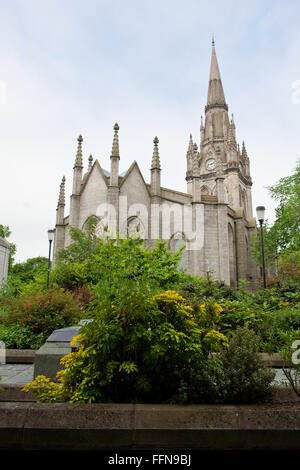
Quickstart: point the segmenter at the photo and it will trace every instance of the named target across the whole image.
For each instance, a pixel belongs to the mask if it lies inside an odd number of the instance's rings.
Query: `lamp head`
[[[263,206],[260,206],[256,207],[256,210],[257,218],[261,224],[264,220],[265,211],[265,207]]]
[[[54,230],[48,230],[48,238],[49,242],[52,242],[54,238]]]

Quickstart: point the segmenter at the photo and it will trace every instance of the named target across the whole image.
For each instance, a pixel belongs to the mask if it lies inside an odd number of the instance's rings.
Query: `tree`
[[[264,235],[264,242],[265,260],[267,269],[278,263],[279,267],[279,273],[283,274],[284,280],[288,272],[292,273],[296,272],[299,273],[299,259],[300,243],[300,161],[298,161],[294,173],[290,176],[281,178],[277,183],[272,186],[268,187],[271,197],[279,203],[275,211],[276,218],[274,223],[271,227],[266,220],[263,225]],[[262,266],[261,257],[261,249],[260,234],[258,230],[257,233],[253,238],[252,243],[253,246],[251,252],[253,257],[259,266]]]
[[[28,258],[25,262],[21,263],[17,263],[12,266],[10,272],[11,275],[19,278],[22,282],[26,283],[30,281],[35,279],[36,276],[47,273],[48,261],[47,257],[36,257],[34,258]]]
[[[275,211],[276,215],[276,219],[270,230],[270,234],[277,245],[278,249],[281,253],[289,251],[296,251],[300,249],[300,159],[293,174],[289,176],[281,178],[278,183],[272,186],[268,187],[272,198],[279,203]]]
[[[266,269],[270,269],[277,263],[278,253],[278,246],[276,238],[274,236],[270,226],[267,220],[263,224],[264,250],[265,265]],[[251,239],[251,244],[252,246],[251,251],[251,256],[256,262],[258,266],[262,267],[261,237],[259,228],[253,235]]]
[[[9,242],[10,246],[9,260],[8,267],[9,273],[10,271],[12,266],[14,262],[14,256],[16,252],[16,245],[13,243]],[[9,238],[11,234],[11,230],[10,230],[9,226],[5,226],[1,224],[0,225],[0,237],[7,240],[7,238]]]
[[[104,278],[109,279],[112,283],[107,287],[112,291],[119,288],[119,276],[131,279],[135,282],[142,280],[146,277],[162,288],[167,288],[182,277],[177,267],[183,247],[175,253],[169,251],[166,242],[158,241],[153,249],[143,248],[143,238],[121,238],[120,236],[112,237],[106,231],[102,238],[96,238],[94,234],[93,218],[90,217],[86,233],[75,227],[70,227],[70,234],[73,242],[65,248],[59,251],[56,258],[57,262],[55,267],[51,274],[50,283],[66,288],[71,289],[88,284],[92,286],[102,283]]]

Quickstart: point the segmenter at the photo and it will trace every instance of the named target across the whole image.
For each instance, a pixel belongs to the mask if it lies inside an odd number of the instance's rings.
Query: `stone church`
[[[199,147],[190,134],[186,156],[186,175],[187,191],[183,193],[172,189],[161,187],[161,170],[158,143],[158,138],[154,137],[154,143],[150,184],[146,182],[135,160],[125,173],[119,174],[119,126],[115,123],[112,149],[110,160],[110,171],[103,169],[102,163],[89,156],[87,172],[83,172],[82,137],[78,137],[78,145],[73,172],[73,187],[70,199],[70,214],[65,216],[65,176],[61,183],[57,211],[54,244],[54,258],[56,252],[71,243],[68,226],[74,226],[84,230],[89,215],[94,215],[97,221],[96,235],[100,236],[106,226],[110,233],[118,233],[122,236],[141,236],[146,246],[152,247],[157,239],[166,240],[171,250],[176,250],[184,245],[180,266],[189,273],[201,276],[209,275],[235,287],[240,279],[248,279],[252,284],[258,276],[257,268],[250,256],[250,246],[251,236],[256,230],[256,223],[252,211],[251,181],[249,159],[244,142],[241,147],[237,143],[233,116],[229,117],[216,54],[213,40],[207,102],[205,109],[205,119],[201,118]]]

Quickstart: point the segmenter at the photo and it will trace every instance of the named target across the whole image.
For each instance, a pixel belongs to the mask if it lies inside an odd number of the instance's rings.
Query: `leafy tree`
[[[263,224],[264,250],[265,267],[268,269],[276,265],[278,258],[278,244],[277,239],[274,235],[274,233],[267,220]],[[251,237],[251,257],[257,262],[255,263],[262,268],[261,236],[260,229],[258,229],[255,234]]]
[[[10,273],[10,271],[12,266],[14,262],[14,256],[16,252],[16,245],[13,243],[9,242],[10,246],[9,258],[8,269]],[[0,225],[0,237],[7,240],[10,237],[11,233],[9,226],[5,226],[1,224]]]
[[[281,252],[288,251],[296,251],[300,249],[300,161],[298,161],[294,173],[290,176],[281,178],[278,183],[268,188],[273,199],[279,203],[276,209],[276,220],[270,230],[272,237],[276,242],[278,248]]]
[[[21,263],[17,263],[13,265],[9,273],[14,276],[19,278],[23,282],[28,282],[32,280],[37,276],[43,274],[47,272],[48,263],[48,259],[44,257],[37,257],[33,258],[28,258],[25,262]]]
[[[143,247],[143,240],[139,238],[122,238],[118,236],[113,239],[106,231],[102,238],[95,238],[94,233],[94,219],[90,216],[86,232],[71,227],[70,232],[73,242],[58,253],[56,266],[51,274],[50,282],[64,288],[73,289],[87,284],[95,286],[104,279],[110,280],[109,290],[118,289],[120,279],[125,277],[136,281],[147,278],[161,288],[166,288],[172,285],[181,278],[181,274],[177,269],[183,247],[176,253],[170,252],[166,242],[158,241],[153,249]]]

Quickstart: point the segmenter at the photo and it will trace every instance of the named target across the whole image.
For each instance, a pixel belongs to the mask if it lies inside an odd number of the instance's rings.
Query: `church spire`
[[[228,109],[225,99],[221,78],[215,48],[215,43],[213,37],[212,44],[212,51],[210,71],[209,83],[207,99],[207,104],[206,109],[216,106],[225,108],[227,111]]]

